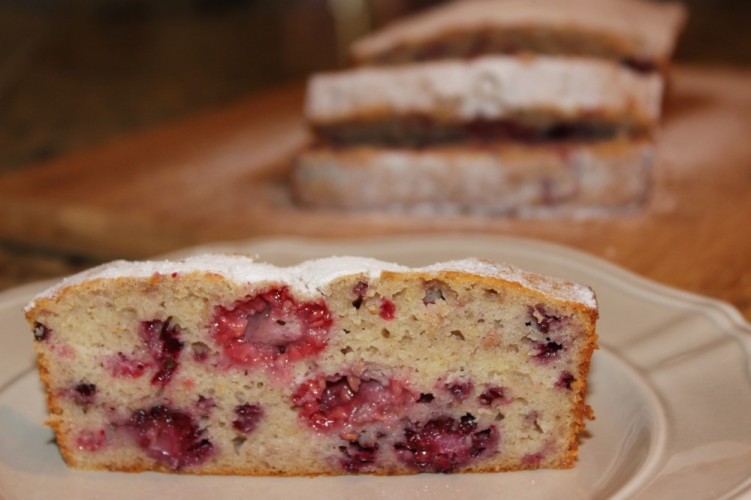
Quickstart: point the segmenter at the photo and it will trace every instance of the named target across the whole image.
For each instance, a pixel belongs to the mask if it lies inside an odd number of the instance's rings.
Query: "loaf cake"
[[[358,41],[351,48],[352,60],[358,64],[383,65],[443,59],[464,59],[490,54],[514,54],[527,53],[567,56],[582,56],[615,61],[638,71],[664,71],[674,51],[677,39],[686,19],[685,7],[680,3],[631,0],[485,0],[481,1],[455,1],[397,21]]]
[[[630,211],[641,206],[648,195],[653,158],[652,131],[660,120],[663,79],[657,73],[640,74],[608,61],[578,58],[488,56],[469,61],[441,61],[394,67],[364,68],[314,76],[308,86],[306,113],[315,142],[297,155],[291,177],[291,194],[299,204],[314,209],[395,210],[424,214],[449,213],[495,214],[527,216],[560,215],[602,216]]]
[[[499,143],[467,145],[446,144],[423,148],[356,146],[345,148],[321,147],[311,149],[299,155],[291,180],[294,197],[305,206],[321,209],[386,211],[416,214],[428,213],[446,215],[509,215],[527,217],[559,216],[598,217],[637,210],[649,195],[649,182],[654,156],[654,146],[651,140],[610,139],[596,142],[570,141],[533,144]]]
[[[682,3],[633,0],[479,0],[450,2],[389,24],[352,45],[353,68],[315,75],[309,80],[304,109],[313,140],[296,157],[291,176],[292,199],[305,208],[349,210],[411,210],[427,216],[452,212],[530,216],[609,215],[629,212],[643,205],[650,190],[655,131],[660,123],[667,69],[687,14]]]
[[[443,61],[392,67],[367,67],[314,75],[307,88],[305,115],[318,140],[340,146],[370,143],[382,144],[419,145],[481,139],[537,140],[575,138],[596,139],[621,135],[636,135],[650,130],[660,119],[663,85],[660,75],[635,73],[611,62],[580,58],[486,56],[470,61]]]
[[[595,323],[599,312],[594,294],[588,287],[525,272],[510,266],[469,259],[414,269],[361,257],[332,257],[281,268],[236,255],[203,255],[175,261],[113,262],[67,279],[36,297],[25,310],[33,331],[41,379],[46,390],[52,428],[64,459],[74,468],[209,474],[277,475],[406,474],[425,472],[480,472],[573,467],[576,461],[579,435],[592,412],[585,400],[589,363],[596,344]]]

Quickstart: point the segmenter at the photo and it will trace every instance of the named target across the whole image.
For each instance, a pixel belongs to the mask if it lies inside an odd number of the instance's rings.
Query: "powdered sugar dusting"
[[[442,61],[392,67],[368,67],[314,75],[307,87],[306,114],[311,123],[324,124],[352,121],[366,117],[419,115],[454,122],[511,118],[523,112],[538,111],[554,117],[576,118],[590,116],[594,110],[601,115],[649,126],[659,119],[662,99],[663,81],[659,74],[639,74],[608,61],[573,57],[545,57],[525,58],[501,56],[487,56],[468,61]]]
[[[527,272],[507,264],[498,264],[472,258],[439,263],[428,266],[411,268],[370,258],[343,256],[310,260],[291,267],[281,267],[259,262],[248,256],[221,254],[205,254],[178,260],[148,261],[115,261],[69,277],[42,292],[26,307],[27,311],[34,308],[37,300],[44,297],[53,297],[66,288],[94,280],[121,278],[146,278],[156,275],[167,275],[200,272],[216,274],[238,283],[263,282],[283,283],[299,294],[307,296],[315,295],[318,290],[335,279],[354,274],[377,278],[383,271],[427,273],[454,271],[516,283],[560,300],[578,302],[590,308],[597,308],[594,292],[587,287],[573,283]]]
[[[560,300],[571,301],[583,304],[590,308],[596,308],[597,304],[595,295],[591,288],[575,283],[551,277],[525,271],[517,267],[504,263],[498,263],[472,258],[439,263],[422,268],[423,271],[457,271],[479,276],[491,277],[518,284],[526,288],[534,290],[556,298]]]

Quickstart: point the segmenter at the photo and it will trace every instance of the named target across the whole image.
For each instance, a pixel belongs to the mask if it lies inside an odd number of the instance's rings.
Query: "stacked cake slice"
[[[395,24],[355,44],[351,52],[359,68],[313,76],[308,87],[306,114],[316,142],[298,157],[292,177],[296,199],[307,206],[351,209],[428,208],[438,210],[523,214],[619,211],[641,205],[648,192],[653,151],[652,134],[660,119],[666,68],[685,14],[679,5],[646,3],[638,0],[479,0],[454,3]]]

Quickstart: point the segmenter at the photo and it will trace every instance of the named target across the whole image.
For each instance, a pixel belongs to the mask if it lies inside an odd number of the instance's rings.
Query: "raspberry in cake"
[[[593,413],[585,401],[589,364],[596,342],[597,303],[593,292],[585,286],[525,272],[513,267],[471,259],[411,268],[365,258],[332,257],[283,268],[257,262],[243,256],[205,255],[178,261],[114,262],[72,277],[37,296],[26,308],[49,406],[49,421],[64,459],[74,468],[207,474],[282,475],[387,474],[481,472],[574,467],[578,451],[578,436]]]

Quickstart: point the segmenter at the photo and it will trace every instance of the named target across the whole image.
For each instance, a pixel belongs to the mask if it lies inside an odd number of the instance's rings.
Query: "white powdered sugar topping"
[[[587,117],[595,113],[604,117],[649,125],[655,123],[660,115],[663,86],[662,77],[656,74],[638,74],[610,61],[581,58],[487,56],[469,61],[450,60],[393,67],[367,67],[313,76],[308,86],[306,102],[306,115],[315,124],[334,124],[343,122],[415,115],[455,122],[512,118],[522,113],[543,112],[551,116],[572,119]]]
[[[556,299],[580,303],[590,308],[597,308],[596,297],[590,288],[574,283],[526,272],[510,265],[492,263],[472,258],[434,264],[429,266],[411,268],[392,263],[364,257],[331,257],[306,261],[295,266],[280,267],[254,261],[251,257],[240,255],[216,254],[205,254],[178,260],[148,261],[116,261],[99,266],[67,278],[42,292],[26,307],[27,311],[33,308],[37,300],[44,297],[52,298],[66,288],[94,280],[121,278],[148,278],[154,275],[166,275],[201,272],[219,275],[239,283],[254,283],[259,282],[282,283],[298,294],[309,296],[315,295],[320,288],[338,278],[350,275],[362,275],[376,279],[383,271],[429,273],[454,271],[478,276],[489,277],[519,284],[524,287],[550,296]]]
[[[597,308],[596,298],[592,289],[583,285],[551,277],[525,271],[517,267],[504,263],[498,263],[472,258],[450,261],[435,264],[419,269],[427,272],[446,271],[456,271],[474,275],[500,279],[509,282],[516,283],[524,287],[561,300],[580,303],[591,308]]]

